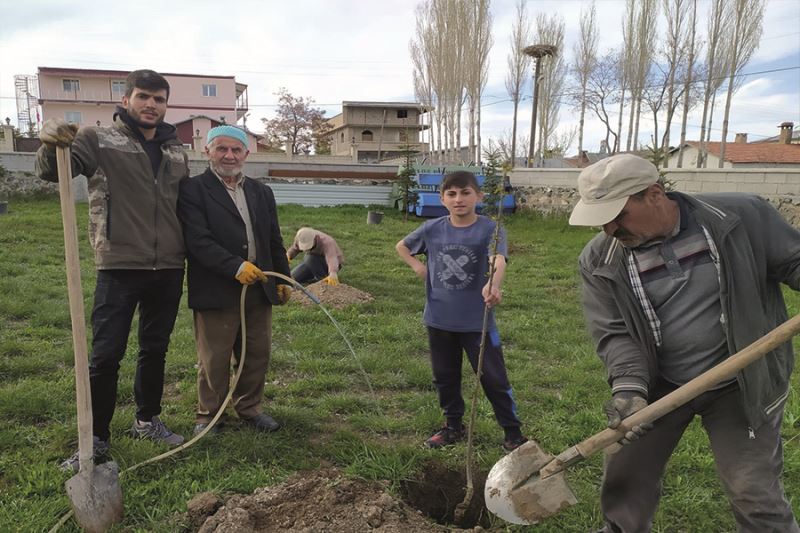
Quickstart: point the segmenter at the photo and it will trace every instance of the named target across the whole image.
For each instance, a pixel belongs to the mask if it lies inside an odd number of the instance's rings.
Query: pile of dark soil
[[[345,478],[334,467],[325,469],[298,473],[280,485],[257,489],[250,495],[234,495],[223,502],[210,492],[196,495],[188,504],[188,520],[192,525],[192,531],[207,533],[289,531],[287,532],[321,533],[373,531],[383,533],[417,533],[467,531],[484,531],[480,526],[470,530],[456,529],[436,524],[417,510],[387,493],[382,485],[364,480]]]

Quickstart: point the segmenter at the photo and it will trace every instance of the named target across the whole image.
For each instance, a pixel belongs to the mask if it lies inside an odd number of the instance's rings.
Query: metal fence
[[[304,183],[277,183],[273,182],[268,184],[273,191],[278,204],[297,204],[305,206],[311,206],[362,205],[392,205],[390,200],[392,188],[391,184],[365,185],[326,184]]]

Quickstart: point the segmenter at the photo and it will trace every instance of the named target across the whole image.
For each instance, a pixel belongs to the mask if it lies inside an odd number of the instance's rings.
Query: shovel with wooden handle
[[[577,503],[577,499],[566,482],[565,475],[566,468],[618,442],[635,426],[652,422],[695,398],[719,384],[732,378],[741,370],[789,340],[800,331],[800,314],[782,324],[753,343],[674,391],[623,420],[617,429],[607,429],[594,435],[554,457],[543,451],[536,442],[530,441],[497,462],[490,471],[485,486],[485,499],[487,508],[502,519],[515,524],[535,524]]]
[[[81,284],[75,209],[72,191],[72,173],[70,147],[57,147],[56,152],[59,182],[59,189],[64,237],[67,281],[72,329],[76,382],[76,395],[79,444],[79,472],[65,483],[77,523],[88,532],[106,532],[113,524],[122,521],[123,505],[118,466],[114,461],[95,466],[93,456],[92,416],[83,299]]]

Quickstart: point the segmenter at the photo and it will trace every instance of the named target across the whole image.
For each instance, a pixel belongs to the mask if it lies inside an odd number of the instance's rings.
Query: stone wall
[[[767,199],[796,227],[800,227],[800,169],[782,168],[778,169],[682,169],[666,170],[666,178],[674,190],[690,193],[721,192],[741,192],[757,194]],[[515,169],[511,176],[511,183],[515,188],[520,207],[550,213],[559,212],[568,214],[578,200],[576,185],[580,169]]]
[[[57,184],[44,181],[35,176],[33,172],[23,171],[18,171],[0,170],[0,200],[22,197],[49,195],[58,195],[58,188]]]

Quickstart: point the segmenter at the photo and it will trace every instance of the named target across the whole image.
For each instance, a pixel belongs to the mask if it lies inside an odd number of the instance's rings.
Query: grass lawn
[[[365,207],[316,208],[279,207],[284,239],[289,241],[300,224],[309,224],[336,236],[348,260],[341,281],[373,294],[375,302],[332,312],[349,336],[360,361],[356,361],[320,309],[293,305],[274,309],[274,355],[267,379],[265,406],[285,427],[278,433],[260,436],[244,429],[209,436],[175,458],[139,469],[123,479],[126,531],[180,531],[187,500],[200,491],[243,493],[279,482],[296,471],[333,463],[352,476],[389,481],[392,491],[424,469],[426,461],[435,458],[455,467],[464,464],[464,444],[445,451],[427,451],[420,444],[442,421],[431,379],[422,315],[424,286],[395,255],[394,244],[422,221],[403,222],[399,212],[387,211],[381,225],[367,225]],[[70,476],[57,470],[57,464],[74,450],[76,437],[73,362],[58,200],[10,201],[9,212],[0,221],[0,531],[47,531],[70,508],[63,484]],[[604,428],[601,406],[609,393],[602,368],[584,330],[575,260],[594,231],[569,227],[564,218],[521,213],[506,219],[511,258],[498,323],[524,431],[554,454]],[[718,532],[735,530],[730,510],[716,476],[706,437],[696,421],[682,440],[669,465],[655,528],[657,532]],[[168,354],[163,419],[177,432],[191,435],[196,400],[195,357],[190,310],[183,303]],[[603,460],[598,456],[572,468],[568,477],[581,503],[533,529],[545,532],[589,532],[601,524],[598,495]],[[134,333],[122,364],[118,405],[112,426],[112,454],[122,469],[165,450],[162,446],[125,437],[135,410],[132,387],[137,347]],[[796,372],[784,424],[786,490],[800,516],[800,381]],[[487,470],[501,455],[502,430],[494,423],[488,401],[481,399],[477,427],[477,454],[482,469]],[[86,233],[87,206],[78,205],[84,296],[88,317],[96,275]],[[787,290],[790,313],[800,312],[800,296]],[[360,365],[365,368],[376,394],[372,396]],[[71,521],[62,531],[76,531]],[[507,528],[498,519],[497,530]]]

